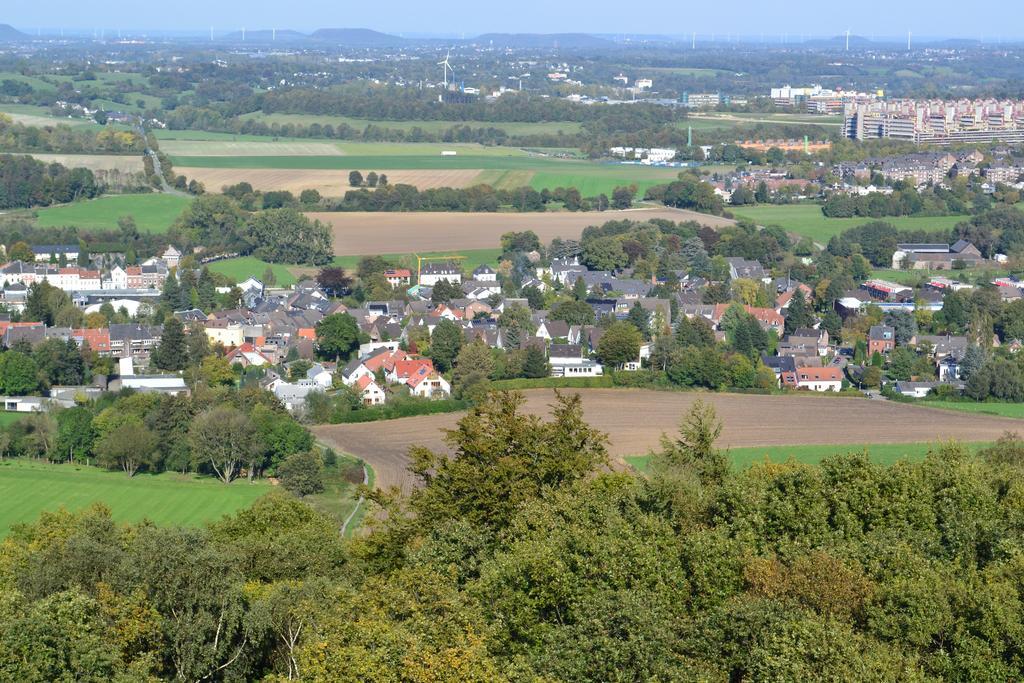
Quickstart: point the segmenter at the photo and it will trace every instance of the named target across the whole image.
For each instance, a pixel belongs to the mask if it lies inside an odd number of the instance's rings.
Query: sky
[[[648,0],[640,5],[602,0],[517,0],[511,3],[482,0],[389,0],[385,3],[330,0],[293,0],[285,4],[263,0],[174,0],[170,3],[144,2],[82,2],[78,0],[49,0],[42,2],[3,0],[0,21],[30,33],[45,29],[128,31],[187,30],[225,32],[241,28],[290,28],[306,32],[321,27],[369,28],[395,34],[475,35],[486,32],[568,32],[690,35],[692,31],[707,36],[741,35],[757,39],[763,33],[779,42],[784,35],[836,36],[849,29],[857,36],[905,36],[910,29],[916,36],[978,38],[988,41],[1024,38],[1024,2],[1020,0],[989,0],[979,12],[958,0],[860,0],[852,3],[833,0],[733,0],[727,4],[702,0]]]

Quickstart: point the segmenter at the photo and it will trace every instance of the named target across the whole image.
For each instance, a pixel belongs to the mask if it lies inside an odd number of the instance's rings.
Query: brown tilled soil
[[[584,228],[614,220],[628,220],[642,221],[658,218],[676,221],[694,220],[714,228],[732,224],[732,220],[689,211],[661,208],[598,212],[501,213],[367,212],[314,212],[307,215],[333,226],[335,252],[338,256],[498,248],[501,234],[510,231],[533,230],[544,244],[556,237],[578,239]]]
[[[254,189],[262,191],[287,190],[298,196],[304,189],[314,189],[326,197],[340,198],[351,189],[348,180],[349,170],[297,169],[237,169],[194,167],[175,167],[175,172],[203,183],[208,192],[220,192],[223,187],[245,181],[251,184]],[[450,170],[407,170],[387,171],[390,184],[410,184],[422,189],[442,187],[452,187],[459,188],[471,185],[481,171],[471,169]]]
[[[1007,431],[1024,431],[1024,421],[895,403],[889,401],[807,395],[746,395],[670,392],[618,389],[571,390],[583,396],[585,416],[589,423],[609,435],[609,452],[614,458],[645,453],[658,447],[661,433],[676,434],[679,421],[698,397],[714,406],[724,426],[718,445],[727,447],[817,444],[912,443],[955,439],[963,441],[993,441]],[[440,430],[453,427],[462,414],[445,414],[369,423],[319,426],[313,429],[319,438],[339,450],[364,458],[376,471],[378,487],[399,486],[408,489],[414,482],[406,470],[408,448],[419,443],[435,450],[446,450]],[[528,412],[546,415],[555,394],[550,390],[526,390]]]

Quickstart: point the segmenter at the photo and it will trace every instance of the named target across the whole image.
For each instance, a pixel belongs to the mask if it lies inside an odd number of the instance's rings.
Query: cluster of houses
[[[301,411],[310,394],[343,386],[354,388],[365,405],[381,405],[398,392],[429,399],[451,395],[451,385],[428,358],[419,355],[416,340],[429,336],[445,319],[458,326],[467,342],[478,340],[492,348],[511,350],[533,347],[544,352],[552,377],[595,377],[606,372],[596,354],[605,328],[597,325],[575,325],[553,318],[548,310],[531,310],[527,299],[504,296],[496,271],[484,264],[464,277],[459,264],[444,261],[425,264],[414,283],[409,269],[396,268],[383,273],[387,281],[406,288],[408,299],[369,301],[354,307],[332,298],[310,280],[288,289],[268,289],[255,277],[237,285],[242,294],[238,308],[208,312],[195,309],[174,312],[189,334],[205,334],[232,364],[263,369],[261,384],[292,410]],[[636,305],[646,312],[653,330],[663,330],[681,316],[705,318],[719,339],[726,337],[722,327],[729,304],[703,304],[707,281],[680,271],[674,300],[651,295],[658,281],[634,276],[631,272],[592,271],[575,258],[564,258],[536,268],[526,283],[544,292],[557,285],[572,291],[582,280],[596,319],[627,318]],[[776,354],[762,359],[774,371],[779,386],[821,392],[841,390],[845,379],[841,361],[836,363],[837,349],[824,328],[803,328],[785,334],[786,313],[797,291],[810,298],[811,288],[790,278],[773,278],[759,262],[738,257],[726,258],[731,278],[761,282],[775,298],[771,307],[744,307],[763,329],[779,338]],[[151,352],[159,343],[163,328],[136,323],[114,324],[98,329],[74,329],[0,320],[0,340],[8,349],[21,341],[32,346],[55,336],[119,360],[118,375],[108,379],[110,386],[171,393],[188,390],[177,376],[137,374],[135,368],[147,369]],[[837,310],[844,317],[864,312],[870,304],[888,310],[942,309],[944,294],[972,286],[948,277],[934,277],[921,289],[873,278],[838,299]],[[323,317],[337,313],[351,314],[365,338],[355,358],[341,366],[316,360],[316,327]],[[962,241],[952,245],[900,244],[893,259],[910,268],[950,267],[957,259],[973,265],[984,259],[973,245]],[[936,360],[936,382],[956,382],[966,342],[961,338],[919,338],[914,343],[928,343]],[[869,332],[868,352],[886,355],[896,346],[893,328],[878,325]],[[515,305],[527,309],[532,323],[530,332],[503,328],[498,321],[502,313]],[[1024,297],[1024,282],[1002,277],[994,282],[1005,300]],[[433,290],[445,281],[463,294],[442,303],[432,301]],[[638,370],[651,353],[651,345],[643,344],[637,357],[617,370]],[[298,377],[277,372],[297,360],[309,360]],[[923,385],[903,386],[901,390],[920,392]],[[159,260],[167,267],[175,254],[169,253]]]
[[[78,266],[80,254],[78,245],[35,245],[31,247],[35,261],[12,260],[0,266],[0,302],[9,310],[19,312],[25,307],[29,288],[34,284],[45,282],[68,293],[76,304],[83,308],[106,302],[136,302],[125,306],[131,310],[140,302],[151,301],[158,296],[170,272],[180,264],[181,252],[171,245],[158,257],[151,258],[138,265],[126,265],[124,254],[88,254],[88,266]]]
[[[891,193],[891,188],[886,187],[864,186],[862,182],[868,180],[876,173],[890,180],[912,181],[918,187],[930,184],[939,186],[950,176],[981,177],[984,189],[991,192],[997,182],[1024,189],[1024,161],[1009,148],[993,149],[994,161],[985,165],[985,155],[976,149],[958,152],[925,152],[872,158],[856,163],[840,163],[833,167],[833,174],[847,183],[844,189],[855,194],[866,194],[870,192]]]

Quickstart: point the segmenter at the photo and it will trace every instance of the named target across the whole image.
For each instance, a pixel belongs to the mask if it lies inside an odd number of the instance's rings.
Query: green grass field
[[[219,261],[209,264],[210,271],[222,274],[232,279],[236,282],[240,282],[250,277],[255,277],[262,280],[267,267],[271,268],[276,278],[276,286],[287,287],[297,282],[297,279],[288,266],[280,264],[271,264],[251,256],[246,256]]]
[[[767,461],[778,463],[785,462],[791,458],[801,463],[816,464],[828,457],[839,454],[866,452],[872,462],[887,465],[891,465],[901,460],[915,461],[923,459],[931,449],[935,448],[936,443],[906,443],[904,444],[870,444],[841,446],[833,445],[803,445],[735,448],[729,449],[728,453],[734,469],[743,469],[755,464]],[[650,455],[625,457],[626,462],[641,472],[646,472],[650,463]],[[988,443],[969,443],[969,447],[974,450],[986,447]]]
[[[314,123],[333,126],[344,125],[360,130],[369,125],[395,130],[410,131],[416,127],[430,133],[437,133],[445,131],[456,125],[474,128],[494,128],[503,130],[510,135],[536,135],[562,133],[576,133],[582,129],[579,122],[504,122],[416,120],[402,121],[362,119],[340,116],[274,113],[274,114],[255,113],[245,114],[238,118],[260,121],[269,125],[275,123],[283,125],[288,123],[307,126]]]
[[[11,412],[0,412],[0,429],[7,427],[27,415],[25,413]]]
[[[82,228],[110,230],[117,229],[117,221],[119,217],[128,215],[133,217],[140,231],[156,233],[165,232],[189,203],[190,198],[173,195],[152,193],[136,195],[108,195],[96,199],[40,209],[38,211],[37,224],[42,227],[76,226]]]
[[[948,401],[921,401],[917,404],[922,406],[939,408],[973,413],[986,414],[1019,419],[1024,419],[1024,403]]]
[[[963,216],[920,217],[885,217],[878,219],[858,217],[850,218],[827,218],[822,214],[820,205],[810,204],[796,204],[792,205],[769,205],[747,206],[730,209],[737,217],[750,219],[760,225],[779,225],[789,232],[807,236],[824,245],[832,237],[847,229],[877,220],[890,223],[899,229],[936,231],[950,229],[967,218]]]
[[[501,253],[501,249],[483,249],[479,250],[464,250],[452,252],[425,252],[418,255],[425,257],[454,256],[462,256],[466,257],[461,262],[464,272],[470,272],[483,264],[496,266]],[[381,254],[381,256],[394,264],[410,268],[415,274],[416,266],[416,259],[414,254],[406,253]],[[332,265],[354,271],[359,261],[364,256],[341,256],[334,259]]]
[[[987,281],[993,278],[1007,275],[1008,271],[1002,270],[967,269],[963,270],[906,270],[886,268],[872,269],[872,276],[908,285],[915,285],[922,281],[938,276],[946,277],[964,282],[974,282],[980,277]]]
[[[124,474],[81,465],[55,465],[26,460],[7,460],[0,463],[0,537],[6,536],[12,524],[35,521],[42,511],[57,511],[61,506],[74,511],[98,501],[111,508],[114,518],[123,522],[136,522],[147,518],[158,524],[196,526],[249,506],[258,498],[271,490],[270,484],[263,482],[250,485],[244,480],[225,485],[211,478],[167,473],[156,475],[139,474],[129,480]]]

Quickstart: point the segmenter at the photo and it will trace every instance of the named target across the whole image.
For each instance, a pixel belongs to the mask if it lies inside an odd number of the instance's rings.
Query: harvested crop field
[[[34,158],[45,163],[58,163],[70,168],[81,167],[94,171],[115,170],[125,173],[144,172],[144,164],[142,156],[108,155],[47,154],[33,153]]]
[[[169,155],[190,156],[265,156],[269,155],[298,156],[337,156],[346,154],[339,143],[327,141],[309,141],[275,140],[267,137],[266,141],[238,140],[220,140],[216,141],[198,140],[160,140],[160,150]]]
[[[245,181],[251,184],[254,189],[263,191],[284,190],[297,194],[306,189],[316,189],[322,196],[339,198],[352,189],[348,181],[348,171],[316,169],[242,169],[195,167],[175,167],[175,172],[203,183],[208,192],[219,192],[224,187]],[[460,188],[475,184],[480,170],[458,169],[439,170],[399,170],[386,172],[390,184],[409,184],[421,189],[444,187]],[[363,170],[364,175],[369,171]]]
[[[533,230],[544,244],[556,237],[579,239],[584,228],[614,220],[644,221],[656,218],[678,221],[694,220],[712,227],[720,227],[731,224],[732,220],[689,211],[663,208],[597,212],[500,213],[368,212],[314,212],[307,215],[333,226],[335,252],[337,256],[379,254],[383,253],[452,250],[487,249],[498,246],[502,234],[509,231]]]
[[[609,452],[615,460],[658,448],[661,433],[676,434],[679,421],[697,398],[714,405],[723,424],[719,447],[740,447],[813,444],[836,445],[927,442],[955,439],[966,442],[994,441],[1007,431],[1021,431],[1024,422],[1013,419],[926,408],[880,400],[799,395],[752,395],[669,392],[619,389],[566,390],[582,395],[586,421],[609,434]],[[379,485],[409,488],[415,482],[407,471],[409,446],[421,444],[436,450],[446,450],[440,430],[454,427],[462,413],[454,413],[368,423],[318,426],[313,429],[318,438],[339,450],[364,459],[375,469]],[[555,395],[551,390],[525,390],[527,412],[546,415]]]

